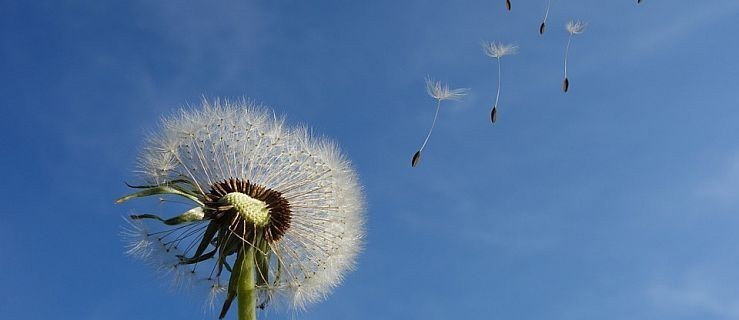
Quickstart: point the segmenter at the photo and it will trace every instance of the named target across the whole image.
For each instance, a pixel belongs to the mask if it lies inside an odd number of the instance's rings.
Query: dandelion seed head
[[[569,20],[566,25],[566,29],[571,35],[575,35],[580,34],[584,32],[587,26],[587,23],[581,21]]]
[[[227,289],[216,280],[232,266],[236,250],[216,243],[232,243],[238,246],[251,246],[266,258],[266,270],[258,271],[256,292],[262,304],[299,309],[322,300],[342,281],[345,274],[354,268],[364,235],[364,201],[360,184],[351,163],[332,141],[312,135],[306,127],[289,128],[284,119],[250,101],[204,101],[201,105],[163,120],[161,130],[150,137],[140,158],[138,171],[147,186],[178,188],[194,197],[202,215],[180,215],[187,221],[161,219],[166,225],[163,230],[152,232],[139,220],[133,220],[125,234],[129,254],[148,262],[161,272],[174,277],[178,286],[204,282],[210,283],[208,304]],[[446,100],[458,96],[461,92],[445,88],[438,91]],[[208,227],[212,222],[219,225],[216,235],[208,235]]]
[[[443,84],[439,81],[436,81],[429,77],[426,77],[426,89],[428,94],[435,99],[440,101],[445,100],[458,100],[465,96],[469,90],[466,88],[450,89],[447,84]]]
[[[510,44],[503,44],[499,42],[483,42],[482,46],[485,54],[490,57],[499,59],[504,56],[509,55],[513,55],[518,53],[518,45]]]

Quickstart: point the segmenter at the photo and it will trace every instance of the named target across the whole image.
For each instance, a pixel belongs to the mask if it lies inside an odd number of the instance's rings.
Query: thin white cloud
[[[689,313],[701,316],[709,316],[713,319],[739,319],[739,292],[733,270],[728,271],[723,268],[718,268],[704,265],[694,266],[686,272],[673,278],[659,280],[649,286],[646,290],[646,296],[654,308],[665,314],[682,314]]]
[[[269,32],[271,17],[254,2],[233,1],[227,6],[215,5],[208,3],[186,6],[178,2],[158,2],[140,1],[138,6],[143,15],[136,23],[143,29],[158,35],[169,48],[177,48],[176,55],[170,58],[180,64],[178,82],[190,83],[193,76],[198,74],[198,70],[209,70],[205,74],[217,76],[207,79],[214,82],[214,87],[225,86],[231,83],[247,70],[253,68],[258,55],[271,39]]]
[[[644,30],[641,34],[633,37],[630,46],[633,50],[629,50],[637,56],[649,55],[659,50],[665,50],[674,51],[673,45],[704,26],[716,23],[716,21],[727,18],[734,19],[737,11],[739,11],[739,2],[735,1],[728,2],[724,0],[724,4],[698,4],[700,3],[683,4],[693,7],[690,15],[681,16],[679,19],[673,19],[669,24],[665,24],[656,28]]]
[[[699,183],[695,190],[696,196],[710,201],[710,203],[724,207],[734,207],[739,205],[739,178],[739,153],[725,159],[722,165],[710,172],[703,182]]]

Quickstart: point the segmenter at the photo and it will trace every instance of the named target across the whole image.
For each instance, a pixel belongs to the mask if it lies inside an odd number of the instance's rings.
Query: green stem
[[[244,251],[242,251],[244,255],[240,267],[240,273],[238,281],[237,295],[238,303],[238,320],[256,320],[256,297],[255,286],[254,263],[254,248],[250,245],[245,245]]]

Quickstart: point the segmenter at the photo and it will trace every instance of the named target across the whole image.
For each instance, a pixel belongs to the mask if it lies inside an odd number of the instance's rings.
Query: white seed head
[[[584,32],[587,26],[587,23],[580,21],[569,20],[566,25],[566,29],[570,34],[575,35],[580,34]]]
[[[426,77],[426,89],[428,94],[435,99],[440,101],[445,100],[456,100],[460,99],[468,93],[469,89],[466,88],[450,89],[447,84],[443,84],[439,81],[436,81],[429,77]]]
[[[234,178],[277,191],[290,204],[290,226],[279,239],[268,244],[269,258],[268,282],[256,287],[259,297],[269,297],[270,306],[283,305],[298,309],[323,299],[340,283],[346,273],[354,268],[357,255],[361,250],[364,233],[363,202],[362,191],[355,172],[348,160],[335,144],[327,139],[312,136],[305,127],[290,128],[270,111],[249,101],[204,101],[197,109],[182,111],[176,116],[164,119],[161,131],[150,138],[140,159],[139,171],[148,185],[164,185],[180,180],[185,180],[192,184],[195,193],[206,194],[214,183]],[[212,280],[211,301],[223,291],[214,275],[213,260],[184,265],[178,262],[193,251],[192,240],[203,235],[208,219],[191,222],[179,231],[155,235],[135,226],[130,232],[129,253],[134,256],[150,260],[160,268],[189,270],[202,279]],[[265,204],[242,193],[225,196],[222,202],[237,210],[245,219],[259,226],[266,224],[270,218]],[[459,92],[442,91],[444,99],[455,97]],[[160,252],[171,259],[160,259],[153,251]],[[231,230],[235,238],[240,236]]]
[[[518,45],[510,44],[503,44],[499,42],[483,42],[482,46],[485,54],[490,57],[499,59],[504,56],[509,55],[513,55],[518,53]]]

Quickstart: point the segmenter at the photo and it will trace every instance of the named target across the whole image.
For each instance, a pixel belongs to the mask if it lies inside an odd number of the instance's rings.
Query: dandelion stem
[[[494,105],[494,107],[497,107],[498,105],[501,88],[501,65],[500,58],[497,59],[498,71],[498,81],[496,97]]]
[[[432,125],[420,149],[419,148],[419,152],[423,150],[429,139],[435,126],[439,112],[440,108],[441,99],[437,99],[437,105],[435,115],[433,119]]]
[[[548,15],[550,10],[551,0],[547,0],[547,5],[544,17],[540,26],[540,34],[543,34],[544,32],[545,25],[548,18]]]
[[[570,45],[571,44],[572,34],[570,34],[568,38],[568,40],[565,53],[564,66],[564,77],[567,78],[567,63]]]
[[[240,262],[240,272],[237,291],[238,307],[238,320],[256,320],[256,301],[255,286],[254,263],[254,249],[251,245],[245,244],[243,249],[239,252],[239,256],[237,258],[237,262]]]

